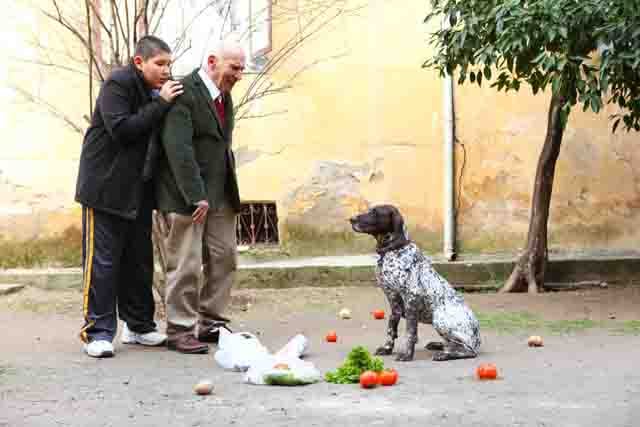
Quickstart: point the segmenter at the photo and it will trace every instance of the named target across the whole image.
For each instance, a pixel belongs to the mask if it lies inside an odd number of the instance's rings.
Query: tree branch
[[[117,28],[119,28],[123,39],[123,43],[125,46],[127,54],[127,60],[129,60],[131,56],[131,52],[130,39],[129,34],[125,32],[124,28],[120,14],[120,11],[117,4],[117,0],[110,0],[113,12],[114,17],[113,19]],[[122,65],[120,58],[118,58],[118,65]],[[125,5],[127,4],[125,0]]]
[[[93,51],[92,36],[91,13],[90,0],[85,0],[85,8],[88,39],[89,57],[88,71],[89,69],[89,106],[90,116],[94,115],[93,114],[93,79],[91,75],[92,74],[94,53]]]
[[[9,60],[14,61],[45,67],[51,67],[70,72],[79,74],[85,76],[89,75],[84,71],[83,71],[67,66],[61,64],[57,64],[52,62],[48,62],[15,57],[9,57]]]
[[[46,16],[61,25],[73,34],[82,44],[87,50],[93,58],[94,63],[96,63],[96,59],[93,55],[92,51],[89,47],[89,43],[79,31],[74,27],[66,21],[62,15],[60,8],[56,0],[51,0],[56,10],[57,16],[53,15],[52,14],[41,9],[41,12]],[[97,66],[95,68],[101,80],[105,80],[101,70]]]
[[[32,93],[24,89],[13,85],[9,87],[15,91],[19,93],[26,101],[34,104],[41,105],[47,109],[49,113],[56,117],[60,119],[70,128],[76,132],[82,135],[84,134],[84,129],[68,116],[43,98]]]

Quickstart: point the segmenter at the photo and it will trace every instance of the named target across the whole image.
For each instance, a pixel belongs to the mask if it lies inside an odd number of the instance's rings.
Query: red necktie
[[[218,116],[221,122],[221,125],[224,129],[225,122],[225,118],[224,105],[222,101],[222,95],[219,95],[213,102],[218,114]]]

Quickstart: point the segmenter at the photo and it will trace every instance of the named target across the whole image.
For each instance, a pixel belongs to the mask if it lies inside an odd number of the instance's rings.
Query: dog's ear
[[[394,208],[392,211],[392,221],[393,233],[398,235],[400,236],[404,236],[405,234],[404,220],[402,216],[398,210]]]

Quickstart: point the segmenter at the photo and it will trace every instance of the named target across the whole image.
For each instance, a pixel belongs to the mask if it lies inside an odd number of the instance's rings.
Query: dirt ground
[[[242,374],[222,370],[213,359],[214,347],[209,355],[185,356],[160,348],[150,349],[116,343],[116,358],[101,361],[83,355],[77,336],[81,315],[81,295],[74,291],[44,291],[30,287],[19,293],[0,297],[0,426],[296,426],[423,425],[450,426],[635,426],[640,415],[640,375],[637,369],[640,352],[640,288],[613,288],[551,293],[533,296],[516,294],[464,294],[465,299],[481,319],[483,345],[478,359],[447,362],[431,362],[431,352],[418,347],[415,362],[402,363],[385,356],[384,363],[399,370],[400,380],[396,386],[364,390],[356,386],[321,383],[303,387],[287,388],[244,385]],[[370,311],[387,307],[379,290],[372,288],[301,288],[282,290],[244,290],[234,293],[232,312],[234,330],[254,331],[271,350],[276,350],[295,334],[302,331],[312,343],[307,358],[323,372],[335,369],[354,345],[363,345],[373,351],[384,339],[385,322],[373,320]],[[496,362],[501,377],[495,382],[481,382],[473,378],[474,368],[481,362]],[[215,381],[214,394],[204,397],[193,395],[192,386],[204,377]],[[526,346],[526,338],[533,334],[544,336],[545,347],[533,349]],[[421,344],[437,338],[430,326],[420,326]],[[336,314],[343,306],[352,309],[353,319],[341,321]],[[339,335],[337,344],[324,343],[323,336],[333,328]]]

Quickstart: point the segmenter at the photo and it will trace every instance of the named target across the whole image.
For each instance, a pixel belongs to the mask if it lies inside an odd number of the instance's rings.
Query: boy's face
[[[134,65],[140,70],[147,85],[154,89],[160,89],[165,82],[170,79],[170,68],[172,61],[171,54],[159,50],[158,52],[146,60],[145,60],[140,56],[134,56]]]

